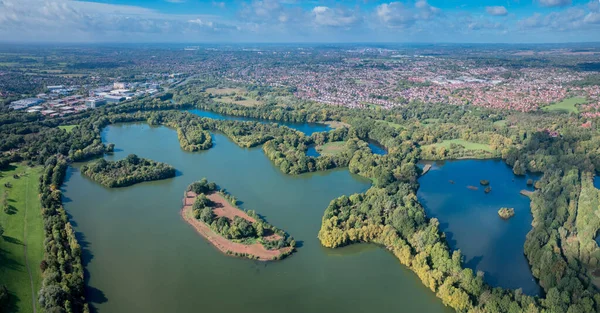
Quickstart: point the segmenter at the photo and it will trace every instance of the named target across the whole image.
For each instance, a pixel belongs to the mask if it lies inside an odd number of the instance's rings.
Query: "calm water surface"
[[[253,118],[251,117],[233,116],[221,114],[215,112],[197,109],[192,109],[187,111],[198,116],[208,118],[219,120],[249,121],[264,123],[276,123],[302,132],[309,136],[316,132],[325,132],[331,130],[331,127],[325,124],[315,123],[297,123],[287,122],[273,121],[262,119]]]
[[[493,286],[498,286],[515,289],[522,288],[525,293],[531,295],[539,294],[540,290],[531,273],[523,248],[527,233],[531,230],[532,216],[530,212],[530,202],[528,198],[519,194],[522,189],[534,190],[525,183],[530,176],[515,176],[507,165],[499,160],[463,160],[436,163],[428,173],[419,179],[420,187],[417,194],[428,215],[439,219],[441,228],[446,233],[451,248],[462,250],[467,267],[485,272],[485,281]],[[515,214],[510,220],[502,220],[496,212],[502,207],[515,208]],[[488,194],[483,193],[485,188],[479,184],[482,179],[489,180],[492,191]],[[470,190],[466,186],[477,186],[479,190]]]
[[[311,175],[285,176],[271,164],[260,148],[246,149],[239,148],[223,135],[215,134],[213,149],[198,153],[188,153],[180,149],[175,131],[163,127],[155,128],[139,124],[109,126],[103,133],[103,141],[116,143],[116,153],[107,159],[121,159],[131,153],[174,165],[180,172],[176,178],[117,189],[107,189],[81,176],[77,165],[69,170],[64,188],[65,206],[71,217],[83,247],[88,283],[88,298],[100,312],[258,312],[265,313],[346,312],[450,312],[433,293],[424,287],[414,273],[404,267],[387,251],[371,245],[355,245],[335,250],[323,248],[317,238],[323,212],[332,199],[340,195],[366,191],[370,183],[343,170]],[[179,214],[183,193],[188,184],[204,176],[224,187],[243,202],[243,207],[256,210],[272,224],[289,232],[301,245],[298,252],[283,261],[265,263],[225,256],[216,250],[183,221]]]

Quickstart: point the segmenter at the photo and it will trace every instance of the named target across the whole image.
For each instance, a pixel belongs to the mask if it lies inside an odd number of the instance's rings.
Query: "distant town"
[[[145,96],[154,95],[162,90],[160,82],[148,83],[131,83],[115,82],[115,84],[92,88],[85,86],[67,86],[59,85],[46,87],[47,92],[38,94],[34,97],[26,98],[11,102],[8,107],[14,110],[21,110],[28,113],[40,113],[45,116],[54,117],[59,116],[63,116],[79,112],[89,109],[94,109],[110,103],[118,103],[122,101]],[[173,83],[175,79],[171,79],[162,83]],[[80,93],[88,91],[85,95]]]

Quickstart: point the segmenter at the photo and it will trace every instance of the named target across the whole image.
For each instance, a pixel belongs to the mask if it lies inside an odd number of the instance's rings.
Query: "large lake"
[[[63,188],[65,205],[83,246],[88,285],[88,298],[99,312],[258,312],[268,313],[343,312],[450,312],[432,292],[424,287],[416,275],[401,265],[393,255],[383,249],[370,245],[355,245],[340,249],[323,249],[317,238],[323,213],[329,202],[336,197],[368,190],[370,182],[341,170],[298,176],[284,175],[270,163],[260,148],[241,149],[223,135],[214,134],[215,146],[207,151],[191,154],[180,149],[175,131],[164,127],[153,128],[142,123],[110,126],[103,131],[103,141],[117,144],[115,155],[106,158],[112,160],[121,159],[131,153],[174,165],[180,172],[176,178],[118,189],[107,189],[81,176],[77,165],[70,168]],[[265,263],[226,256],[215,249],[179,216],[184,189],[192,182],[203,177],[218,183],[242,201],[245,208],[256,210],[274,225],[287,231],[302,244],[297,253],[282,261]]]
[[[475,270],[483,270],[485,281],[491,285],[514,289],[522,288],[525,294],[534,295],[540,294],[540,288],[533,277],[524,253],[524,244],[527,233],[531,230],[532,216],[530,212],[530,199],[519,194],[522,189],[534,190],[525,183],[530,176],[515,176],[507,165],[499,160],[461,160],[435,163],[431,170],[419,179],[420,187],[417,194],[429,217],[439,218],[441,229],[446,233],[451,249],[461,249],[467,266]],[[507,220],[501,219],[497,212],[502,207],[515,208],[515,215]],[[492,191],[486,194],[479,180],[489,180]],[[478,187],[478,190],[470,190],[467,186]]]

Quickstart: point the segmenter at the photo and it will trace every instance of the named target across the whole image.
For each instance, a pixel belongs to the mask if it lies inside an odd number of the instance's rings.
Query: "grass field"
[[[205,90],[206,93],[210,93],[214,95],[224,95],[236,93],[235,94],[241,93],[245,93],[246,91],[242,89],[238,88],[209,88]]]
[[[249,107],[253,107],[258,106],[262,104],[261,102],[254,99],[248,97],[243,95],[248,91],[238,88],[208,88],[204,93],[209,93],[218,97],[213,98],[214,101],[227,104],[235,104]],[[242,100],[235,100],[236,95],[245,99]]]
[[[507,125],[507,120],[498,120],[500,121],[496,121],[492,124],[497,127],[502,127]]]
[[[61,125],[63,126],[58,126],[59,129],[62,129],[67,131],[68,132],[72,132],[70,131],[74,130],[72,129],[78,125]]]
[[[562,101],[542,108],[542,110],[546,112],[573,113],[579,113],[579,112],[575,105],[585,103],[587,99],[580,97],[573,97],[571,98],[567,98]]]
[[[482,144],[476,143],[471,142],[460,139],[454,139],[450,140],[446,140],[440,143],[424,146],[423,147],[433,146],[437,148],[438,147],[444,147],[448,148],[451,144],[455,144],[463,146],[466,150],[482,150],[490,152],[492,152],[492,150],[490,146],[486,144]]]
[[[439,122],[441,120],[437,118],[430,118],[422,120],[423,123],[428,124],[434,124]]]
[[[10,294],[10,301],[9,312],[33,312],[33,302],[38,307],[37,293],[41,287],[42,274],[39,266],[44,254],[43,243],[44,238],[40,202],[38,198],[38,180],[42,171],[42,167],[32,168],[20,165],[10,170],[0,172],[0,196],[4,195],[5,190],[8,190],[9,205],[13,207],[13,211],[10,215],[0,210],[0,223],[5,229],[3,237],[0,241],[0,284],[6,285]],[[4,187],[7,182],[12,183],[12,188]],[[21,178],[13,178],[16,173]],[[29,265],[29,274],[27,264]]]
[[[316,147],[317,152],[322,155],[333,155],[337,154],[343,150],[345,146],[346,142],[342,141],[338,141],[336,142],[332,142],[321,145]]]
[[[351,125],[347,123],[338,121],[327,121],[323,124],[325,124],[334,129],[342,128],[344,127],[349,128]]]
[[[388,125],[397,129],[403,129],[404,127],[402,125],[395,123],[383,120],[378,120],[378,121],[388,124]]]

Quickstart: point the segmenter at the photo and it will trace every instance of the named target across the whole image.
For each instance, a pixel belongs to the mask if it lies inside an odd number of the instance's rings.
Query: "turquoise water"
[[[116,144],[116,153],[106,159],[120,159],[131,153],[173,165],[179,172],[173,179],[144,183],[125,188],[107,189],[82,176],[77,165],[70,168],[63,190],[65,207],[71,218],[83,248],[88,298],[99,312],[259,312],[268,313],[342,312],[346,313],[407,312],[450,312],[430,290],[424,287],[416,275],[405,267],[390,253],[373,245],[354,245],[339,249],[328,249],[321,246],[317,238],[324,210],[332,199],[341,195],[363,192],[370,187],[370,182],[343,170],[296,176],[283,175],[266,157],[260,148],[241,149],[220,133],[214,135],[214,147],[207,151],[191,153],[180,150],[175,130],[162,127],[151,127],[144,124],[110,125],[103,133],[103,141]],[[242,201],[243,208],[254,209],[274,225],[290,233],[299,243],[299,251],[283,261],[266,263],[226,256],[213,247],[179,216],[184,189],[191,183],[203,177],[216,182]]]
[[[331,127],[325,124],[313,123],[297,123],[274,121],[267,120],[254,118],[250,117],[232,116],[220,114],[215,112],[197,109],[187,111],[198,116],[208,118],[219,120],[249,121],[264,123],[276,123],[302,132],[309,136],[316,132],[325,132],[331,130]]]
[[[534,295],[540,294],[540,288],[531,273],[523,248],[527,233],[531,230],[532,216],[530,212],[530,202],[528,197],[519,194],[522,189],[534,190],[525,183],[530,176],[515,176],[512,171],[504,162],[497,160],[462,160],[458,161],[437,162],[428,173],[419,179],[420,186],[417,196],[425,208],[428,216],[439,218],[441,229],[445,232],[451,249],[460,249],[465,258],[466,266],[485,273],[484,280],[491,285],[514,289],[522,288],[525,294]],[[505,221],[497,215],[497,211],[502,207],[515,208],[515,216]],[[487,194],[484,191],[485,187],[479,184],[482,179],[490,181],[491,192]],[[476,186],[479,190],[470,190],[466,186]]]

